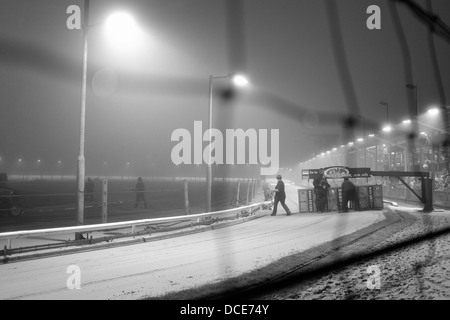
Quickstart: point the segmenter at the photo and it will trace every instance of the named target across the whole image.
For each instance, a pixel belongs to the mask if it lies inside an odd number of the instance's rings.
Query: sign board
[[[335,166],[319,169],[312,169],[302,170],[302,179],[313,179],[321,177],[321,172],[323,172],[323,176],[328,179],[341,179],[346,177],[351,178],[367,178],[371,176],[371,168],[350,168],[342,166]]]

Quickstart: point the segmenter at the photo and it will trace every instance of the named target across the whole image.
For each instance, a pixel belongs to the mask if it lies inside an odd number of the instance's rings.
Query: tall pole
[[[415,111],[415,118],[413,122],[413,128],[408,138],[408,150],[411,154],[411,161],[414,169],[415,171],[416,159],[415,154],[415,150],[413,138],[417,134],[418,128],[418,101],[417,86],[413,84],[407,84],[406,87],[413,90],[414,97]],[[418,170],[420,171],[420,165]]]
[[[386,120],[388,124],[389,122],[389,105],[390,104],[386,103]]]
[[[418,94],[417,90],[418,90],[417,86],[414,86],[414,98],[415,102],[416,116],[416,120],[418,116]]]
[[[365,138],[366,132],[365,123],[365,119],[366,118],[362,117],[363,123],[363,136],[364,156],[364,167],[367,167],[367,153],[366,136]]]
[[[89,8],[89,0],[84,0],[84,5],[83,37],[83,57],[82,76],[81,99],[80,122],[80,130],[79,149],[77,173],[77,218],[76,225],[83,225],[84,221],[84,191],[85,169],[85,157],[84,153],[85,145],[85,125],[86,105],[87,71],[88,40],[87,42],[88,34]],[[81,239],[82,234],[76,233],[75,239]]]
[[[211,212],[211,203],[212,181],[212,177],[211,154],[211,150],[209,150],[209,154],[208,156],[209,158],[207,166],[207,174],[206,178],[207,186],[206,208],[206,212]],[[209,110],[208,119],[209,125],[208,123],[209,133],[209,141],[211,144],[212,136],[212,110],[213,88],[213,77],[211,74],[209,77]]]
[[[380,104],[386,106],[386,121],[388,125],[389,122],[389,103],[381,101]]]
[[[208,119],[209,125],[208,124],[209,130],[209,141],[211,146],[212,138],[212,121],[213,89],[213,80],[216,79],[230,78],[234,75],[229,74],[224,76],[216,76],[210,75],[209,78],[209,115]],[[209,151],[207,169],[206,177],[207,185],[206,208],[206,212],[211,212],[211,203],[212,177],[211,148]],[[242,78],[244,77],[240,76],[237,82],[241,82],[239,85],[245,85],[247,81],[245,78],[245,83],[242,83]]]

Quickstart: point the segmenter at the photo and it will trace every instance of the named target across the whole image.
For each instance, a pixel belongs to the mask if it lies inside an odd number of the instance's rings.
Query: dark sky
[[[221,129],[280,129],[280,166],[291,166],[344,141],[341,116],[354,114],[344,93],[334,54],[325,0],[251,0],[235,1],[232,5],[224,0],[191,0],[111,1],[91,0],[89,23],[98,24],[113,11],[121,9],[132,13],[145,36],[136,46],[111,47],[100,27],[92,27],[89,38],[89,67],[86,125],[86,162],[88,174],[101,174],[107,169],[121,176],[129,160],[134,174],[142,175],[162,175],[199,170],[190,166],[175,169],[169,155],[175,143],[169,140],[174,129],[185,128],[192,132],[194,120],[202,120],[207,127],[208,101],[208,75],[220,76],[239,71],[247,75],[251,83],[248,87],[231,91],[227,81],[222,79],[215,80],[214,111],[214,127]],[[37,158],[48,173],[56,172],[58,159],[62,161],[66,171],[75,174],[79,140],[82,34],[80,30],[68,30],[66,8],[74,4],[83,8],[83,0],[0,0],[0,94],[1,98],[0,135],[0,171],[15,172],[19,157],[30,171],[37,166]],[[386,118],[386,112],[380,101],[389,101],[390,120],[397,123],[408,116],[408,91],[405,87],[403,55],[392,21],[388,1],[336,0],[344,48],[352,82],[344,84],[353,88],[359,113],[367,120],[367,130],[378,131]],[[419,113],[439,102],[427,38],[428,30],[405,5],[399,4],[397,8],[405,31],[412,59],[414,80],[419,88]],[[447,99],[450,95],[450,43],[435,37],[439,62]],[[368,30],[366,8],[377,4],[381,9],[381,30]],[[450,24],[450,0],[434,0],[433,9],[445,23]],[[423,7],[426,1],[416,1]]]

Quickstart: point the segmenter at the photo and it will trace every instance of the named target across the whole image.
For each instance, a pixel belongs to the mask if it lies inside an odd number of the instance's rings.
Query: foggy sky
[[[131,12],[146,35],[144,40],[126,52],[116,52],[105,39],[100,28],[92,27],[89,37],[88,88],[86,122],[86,162],[88,174],[103,174],[103,170],[111,170],[121,175],[128,161],[136,174],[179,174],[180,170],[198,170],[194,168],[174,168],[169,155],[175,143],[170,141],[171,133],[178,128],[193,130],[194,120],[202,120],[207,127],[208,103],[208,75],[217,76],[239,71],[247,75],[252,85],[234,91],[231,99],[223,99],[222,92],[230,88],[226,80],[219,79],[214,82],[214,127],[221,129],[280,129],[280,166],[291,166],[342,142],[342,127],[339,116],[348,114],[348,108],[334,58],[324,1],[310,0],[243,0],[241,11],[227,5],[225,0],[188,0],[110,1],[91,0],[90,23],[97,24],[116,8]],[[66,8],[74,4],[83,8],[83,1],[49,0],[0,0],[0,92],[1,100],[0,133],[0,171],[12,172],[17,169],[17,159],[23,158],[23,166],[35,167],[38,158],[49,173],[57,169],[57,161],[61,160],[66,172],[75,173],[79,139],[82,36],[81,30],[68,30]],[[386,112],[380,101],[390,102],[390,120],[397,123],[408,116],[408,92],[405,87],[402,54],[393,26],[387,1],[337,0],[337,4],[346,55],[360,113],[367,121],[368,130],[377,131],[385,121]],[[419,113],[439,102],[427,41],[427,29],[404,5],[397,5],[412,55],[414,79],[419,88]],[[450,98],[450,44],[435,36],[439,61],[446,94]],[[382,30],[368,30],[366,9],[369,5],[377,5],[381,8]],[[450,25],[450,1],[434,0],[434,9],[443,21]],[[425,8],[425,0],[416,2]]]

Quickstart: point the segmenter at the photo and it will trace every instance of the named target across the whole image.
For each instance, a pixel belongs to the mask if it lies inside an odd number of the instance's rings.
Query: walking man
[[[291,215],[291,211],[290,210],[285,203],[286,196],[285,191],[285,186],[281,175],[277,175],[277,177],[276,177],[278,181],[274,191],[275,191],[274,203],[273,210],[271,216],[275,216],[277,212],[277,207],[279,202],[281,202],[282,207],[283,207],[289,217]]]

